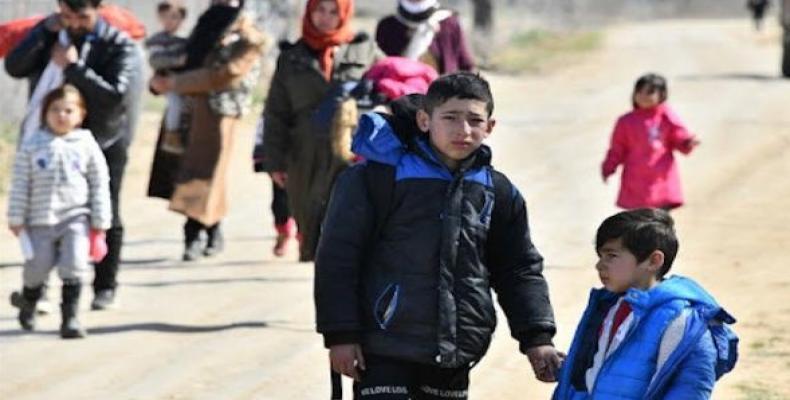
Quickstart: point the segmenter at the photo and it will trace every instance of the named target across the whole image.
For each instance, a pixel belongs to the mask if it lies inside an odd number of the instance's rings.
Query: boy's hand
[[[527,350],[527,354],[537,379],[544,382],[556,382],[557,378],[557,373],[566,355],[550,345],[544,345],[531,348]]]
[[[23,228],[23,225],[9,225],[9,229],[15,237],[18,237]]]
[[[330,347],[329,356],[333,371],[352,378],[356,381],[360,380],[359,370],[366,370],[364,359],[360,344],[342,344],[336,345]]]

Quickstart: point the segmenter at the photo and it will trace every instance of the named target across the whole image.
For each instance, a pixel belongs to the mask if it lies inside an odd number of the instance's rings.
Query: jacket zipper
[[[613,357],[617,354],[624,348],[623,344],[632,336],[639,326],[640,321],[641,323],[641,318],[634,316],[632,327],[620,343],[617,349],[610,355],[605,359],[603,364],[597,375],[592,387],[588,389],[591,395],[590,400],[592,400],[596,398],[594,391],[601,376],[605,374],[603,373],[608,370],[611,365],[611,360],[615,358]]]

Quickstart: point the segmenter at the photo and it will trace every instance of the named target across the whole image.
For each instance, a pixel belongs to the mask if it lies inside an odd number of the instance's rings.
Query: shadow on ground
[[[165,287],[196,285],[208,285],[234,283],[280,283],[303,282],[311,282],[313,278],[287,278],[289,277],[279,278],[247,277],[241,278],[226,278],[206,279],[184,280],[177,280],[152,282],[124,283],[123,286],[130,287],[154,288]]]
[[[676,78],[677,80],[696,81],[734,80],[755,81],[782,81],[786,80],[789,81],[778,74],[776,75],[771,75],[752,73],[723,73],[721,74],[699,74],[681,75]]]
[[[202,326],[198,325],[187,325],[156,322],[137,323],[90,328],[86,329],[89,335],[97,335],[114,334],[139,331],[144,331],[166,333],[208,333],[238,329],[259,329],[271,327],[269,323],[261,321],[251,321],[247,322],[239,322],[227,324]],[[0,331],[0,337],[11,337],[33,335],[58,335],[58,331],[54,330],[39,330],[30,332],[19,329]]]

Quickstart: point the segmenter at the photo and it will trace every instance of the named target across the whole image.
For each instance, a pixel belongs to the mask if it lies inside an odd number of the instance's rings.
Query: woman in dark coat
[[[158,93],[174,92],[189,97],[191,112],[187,147],[180,161],[170,200],[170,209],[186,215],[184,261],[192,261],[203,255],[210,256],[222,250],[224,243],[219,223],[227,212],[226,185],[234,133],[241,117],[249,107],[251,91],[257,81],[257,70],[265,45],[265,37],[254,25],[254,21],[242,11],[243,1],[214,0],[211,7],[201,16],[188,41],[186,64],[183,71],[166,77],[155,76],[151,81],[151,88]],[[207,233],[207,241],[204,247],[200,237],[202,230]]]
[[[278,60],[263,113],[264,125],[262,165],[276,184],[286,189],[299,232],[301,261],[311,261],[314,257],[321,222],[335,175],[349,164],[346,152],[333,145],[332,130],[333,119],[337,114],[335,95],[344,84],[361,80],[365,72],[380,56],[375,44],[366,34],[354,34],[350,26],[353,10],[353,0],[309,0],[303,17],[302,36],[295,44],[284,46]]]
[[[441,74],[452,73],[460,70],[465,71],[470,71],[476,68],[457,14],[454,12],[440,7],[438,0],[398,0],[398,7],[395,14],[384,18],[378,24],[376,31],[376,42],[385,54],[389,56],[400,56],[421,61],[433,67]]]

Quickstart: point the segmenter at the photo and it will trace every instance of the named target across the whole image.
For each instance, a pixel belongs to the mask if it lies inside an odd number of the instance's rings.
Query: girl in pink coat
[[[612,136],[610,146],[602,166],[602,175],[604,182],[614,173],[619,165],[623,165],[621,185],[616,205],[625,209],[648,207],[662,208],[669,210],[680,206],[684,203],[678,171],[673,153],[676,149],[684,154],[690,153],[699,143],[665,102],[667,98],[667,86],[665,78],[656,74],[647,74],[637,79],[632,99],[634,110],[620,117],[617,122]]]

